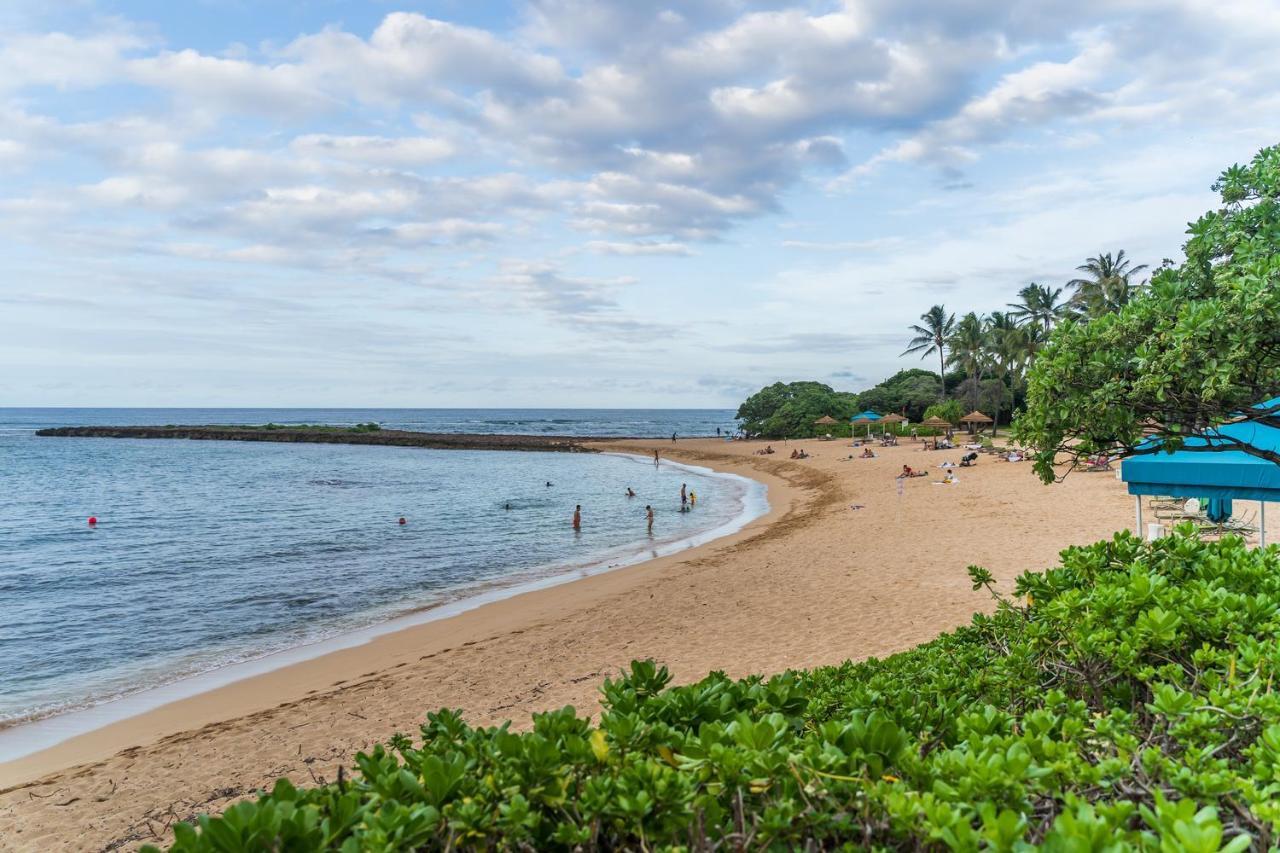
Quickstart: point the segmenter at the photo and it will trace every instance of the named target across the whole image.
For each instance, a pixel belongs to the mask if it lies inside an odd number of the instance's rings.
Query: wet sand
[[[755,478],[768,484],[771,512],[740,532],[679,554],[493,603],[178,701],[0,766],[0,849],[53,850],[128,848],[165,838],[172,821],[220,809],[283,775],[305,784],[334,779],[339,766],[352,767],[354,754],[399,732],[414,733],[428,709],[460,707],[472,723],[526,722],[530,712],[568,705],[594,712],[600,682],[635,658],[655,657],[685,683],[718,669],[736,676],[881,656],[910,647],[965,622],[991,599],[970,589],[965,567],[984,564],[1009,589],[1016,574],[1053,565],[1062,547],[1094,541],[1133,524],[1131,500],[1112,474],[1076,473],[1057,486],[1041,486],[1027,464],[999,463],[985,455],[974,469],[958,469],[956,486],[935,486],[942,460],[959,461],[960,452],[920,452],[917,444],[877,450],[877,459],[848,459],[847,441],[774,442],[775,456],[753,455],[764,443],[708,440],[603,442],[599,448],[665,456]],[[903,464],[930,468],[933,476],[906,481],[900,498],[893,477]],[[813,458],[792,462],[787,454],[803,446]]]

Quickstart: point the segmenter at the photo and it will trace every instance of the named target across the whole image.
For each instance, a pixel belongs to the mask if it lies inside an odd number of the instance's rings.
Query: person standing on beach
[[[672,436],[672,443],[676,443],[677,437],[677,433],[673,431]]]
[[[687,498],[686,484],[682,484],[680,492],[681,503],[683,507],[687,503],[688,497]]]
[[[646,505],[647,528],[649,533],[652,533],[654,521],[654,512],[651,505]]]
[[[581,528],[581,505],[576,505],[573,517],[572,525],[574,530],[577,531]]]
[[[659,467],[659,452],[656,448],[654,451],[654,458],[655,468]]]

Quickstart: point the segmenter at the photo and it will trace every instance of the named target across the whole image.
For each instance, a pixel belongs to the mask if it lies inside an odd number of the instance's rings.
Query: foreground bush
[[[669,674],[649,661],[633,663],[629,675],[603,685],[604,710],[598,727],[566,709],[534,716],[530,732],[471,728],[452,710],[428,715],[418,744],[403,735],[357,759],[358,773],[336,785],[302,791],[281,780],[270,794],[179,830],[173,850],[376,850],[470,848],[585,849],[866,847],[1017,850],[1036,843],[1051,851],[1127,850],[1208,851],[1271,847],[1280,817],[1280,705],[1274,681],[1280,662],[1280,551],[1248,551],[1237,538],[1207,545],[1183,533],[1148,545],[1123,533],[1111,541],[1065,551],[1061,567],[1017,580],[1018,606],[1002,599],[995,614],[910,651],[885,659],[737,682],[717,673],[694,685],[664,690]],[[991,587],[990,575],[973,567],[974,588]]]

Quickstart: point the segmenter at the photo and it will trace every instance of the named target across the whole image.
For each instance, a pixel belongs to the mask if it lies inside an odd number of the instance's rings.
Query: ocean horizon
[[[120,699],[483,595],[624,565],[735,529],[766,510],[763,487],[739,477],[626,455],[167,440],[36,437],[35,429],[59,426],[258,423],[344,425],[373,421],[387,427],[422,431],[594,436],[711,435],[734,426],[726,410],[400,409],[200,409],[0,408],[0,449],[6,486],[0,498],[0,603],[11,616],[0,628],[0,648],[10,665],[0,672],[0,726],[9,727]],[[695,512],[679,513],[682,483],[699,495]],[[569,522],[576,504],[583,506],[584,526],[575,534]],[[656,521],[652,537],[645,528],[645,504],[654,506]]]

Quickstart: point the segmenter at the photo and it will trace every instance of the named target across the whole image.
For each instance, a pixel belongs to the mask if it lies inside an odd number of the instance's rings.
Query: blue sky
[[[1222,168],[1280,140],[1280,6],[1270,2],[891,0],[778,4],[723,0],[662,4],[557,0],[495,4],[464,2],[31,2],[16,0],[0,14],[0,405],[732,406],[767,381],[814,378],[857,391],[918,360],[900,358],[908,325],[935,302],[956,311],[1001,309],[1026,282],[1062,284],[1086,256],[1122,248],[1142,263],[1177,257],[1185,225],[1215,202],[1209,186]]]

